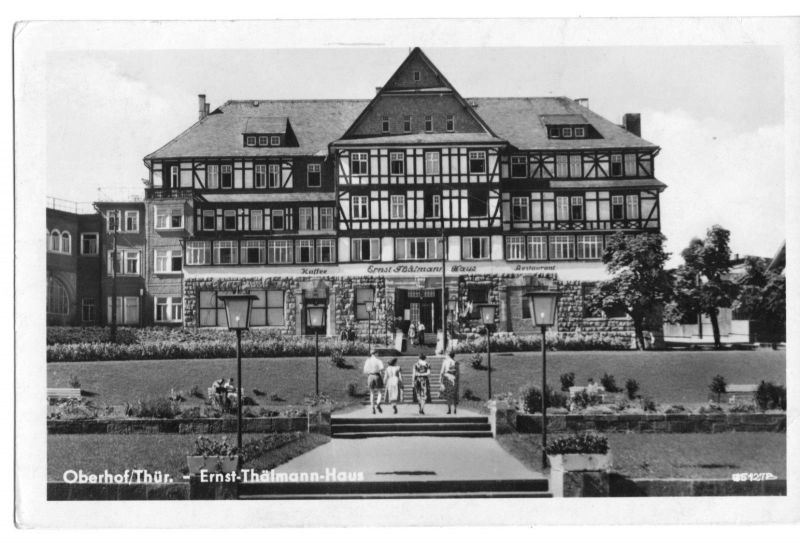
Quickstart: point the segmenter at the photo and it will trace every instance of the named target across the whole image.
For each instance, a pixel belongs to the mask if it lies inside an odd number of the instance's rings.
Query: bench
[[[48,402],[55,400],[66,399],[82,399],[82,393],[80,388],[47,388],[47,396]]]

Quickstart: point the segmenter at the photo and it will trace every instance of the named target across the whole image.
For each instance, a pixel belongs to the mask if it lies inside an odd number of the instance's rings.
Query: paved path
[[[508,453],[493,438],[417,437],[381,437],[361,439],[333,439],[328,443],[293,459],[283,465],[276,467],[276,472],[314,472],[325,473],[326,469],[334,469],[338,472],[363,472],[365,481],[498,480],[545,478],[543,474],[530,470]]]

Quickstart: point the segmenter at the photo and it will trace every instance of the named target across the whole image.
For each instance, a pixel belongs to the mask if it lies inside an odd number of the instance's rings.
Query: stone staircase
[[[465,437],[476,438],[491,438],[492,434],[490,424],[487,416],[428,416],[408,417],[391,415],[387,406],[382,416],[364,417],[337,417],[331,419],[331,437],[336,438],[361,438],[399,436]]]

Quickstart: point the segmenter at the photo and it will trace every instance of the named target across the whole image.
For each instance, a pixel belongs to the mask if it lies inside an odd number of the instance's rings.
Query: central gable
[[[355,139],[382,136],[429,133],[435,134],[456,133],[496,136],[481,118],[472,106],[465,101],[445,77],[419,48],[414,48],[408,56],[346,132],[342,139]]]

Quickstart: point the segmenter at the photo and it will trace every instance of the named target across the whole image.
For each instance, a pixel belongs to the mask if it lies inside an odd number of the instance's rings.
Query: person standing
[[[424,324],[421,322],[419,322],[417,328],[418,345],[424,345],[424,342],[425,336],[424,336],[426,328]]]
[[[419,414],[424,414],[424,410],[425,404],[431,402],[430,383],[430,376],[431,372],[430,365],[427,363],[425,354],[420,354],[418,362],[413,367],[412,372],[413,394],[413,401],[419,405]]]
[[[411,322],[408,333],[410,344],[415,347],[418,345],[417,338],[417,328],[415,322]]]
[[[382,374],[384,369],[384,364],[376,355],[376,351],[373,349],[364,364],[363,372],[367,377],[367,385],[370,395],[370,403],[372,407],[372,413],[375,414],[376,410],[381,413],[382,394],[383,384]]]
[[[386,390],[386,403],[392,403],[394,414],[398,414],[397,403],[402,401],[402,393],[403,387],[402,372],[400,368],[397,364],[397,358],[394,358],[389,361],[388,366],[385,371],[385,375],[384,382]]]
[[[448,407],[447,415],[451,413],[451,406],[453,414],[457,413],[457,394],[456,383],[458,372],[458,365],[454,359],[454,353],[451,349],[447,354],[442,363],[440,373],[442,393]]]

